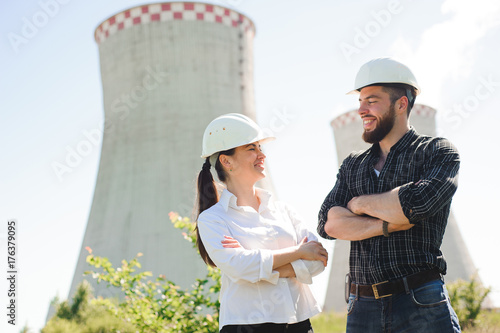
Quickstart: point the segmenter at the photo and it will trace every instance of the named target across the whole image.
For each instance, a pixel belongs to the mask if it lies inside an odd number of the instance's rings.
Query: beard
[[[391,104],[388,111],[383,115],[379,122],[374,130],[368,132],[364,130],[362,137],[364,141],[371,144],[379,142],[384,139],[387,134],[391,131],[394,125],[396,116],[395,104]]]

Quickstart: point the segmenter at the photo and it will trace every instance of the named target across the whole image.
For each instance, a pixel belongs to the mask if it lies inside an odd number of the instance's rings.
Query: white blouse
[[[279,273],[272,270],[273,262],[273,251],[297,245],[306,235],[309,241],[317,240],[316,236],[309,231],[296,213],[283,203],[271,201],[271,194],[261,189],[255,189],[261,203],[258,212],[247,206],[238,206],[236,197],[225,188],[218,203],[201,213],[198,219],[198,228],[203,243],[211,259],[221,270],[221,279],[219,328],[225,325],[267,323],[296,323],[307,319],[321,311],[307,284],[312,283],[312,277],[322,272],[324,268],[322,261],[297,260],[291,263],[297,278],[279,278]],[[224,248],[221,243],[224,235],[230,236],[239,241],[242,248]]]

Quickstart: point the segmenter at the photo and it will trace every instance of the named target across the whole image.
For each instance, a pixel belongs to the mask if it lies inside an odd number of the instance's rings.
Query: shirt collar
[[[235,195],[226,189],[223,189],[219,202],[227,213],[229,207],[238,210],[243,210],[243,207],[237,205],[237,199]],[[267,209],[274,209],[274,201],[272,200],[272,196],[271,192],[258,188],[256,188],[256,193],[259,198],[261,203],[259,209],[259,213]]]
[[[401,151],[406,149],[414,140],[418,135],[418,134],[413,126],[411,126],[409,130],[391,147],[390,151]],[[378,156],[378,155],[380,148],[379,143],[374,143],[370,149],[370,152]]]
[[[414,140],[418,135],[416,131],[412,125],[410,128],[403,136],[398,142],[391,147],[390,151],[400,151],[404,150],[409,147],[409,146]]]

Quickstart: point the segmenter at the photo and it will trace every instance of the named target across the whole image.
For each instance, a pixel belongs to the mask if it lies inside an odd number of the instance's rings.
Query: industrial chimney
[[[86,247],[90,247],[95,255],[108,257],[115,266],[123,259],[132,259],[139,251],[145,255],[140,259],[144,270],[150,270],[154,275],[165,274],[168,279],[186,288],[205,273],[204,265],[191,246],[171,224],[168,215],[172,210],[191,217],[195,196],[196,177],[202,166],[201,147],[203,131],[210,121],[220,115],[232,112],[243,113],[255,120],[253,76],[253,41],[255,29],[251,20],[234,10],[211,4],[187,2],[174,2],[144,5],[125,10],[105,20],[95,31],[95,39],[99,46],[105,120],[101,156],[93,201],[70,292],[70,297],[84,278],[83,272],[90,268],[85,261],[87,254]],[[92,283],[97,295],[112,296],[103,284],[98,285],[89,277],[85,277]]]

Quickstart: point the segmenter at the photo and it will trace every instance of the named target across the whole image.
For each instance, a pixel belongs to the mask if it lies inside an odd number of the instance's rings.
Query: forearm
[[[287,278],[296,277],[296,275],[292,265],[290,264],[292,263],[289,263],[282,266],[275,268],[274,270],[279,272],[279,277],[282,278]]]
[[[339,239],[355,241],[366,239],[381,235],[383,234],[382,227],[383,221],[379,219],[368,216],[360,216],[353,213],[348,209],[339,206],[330,208],[328,214],[328,218],[324,228],[326,233],[332,237]]]
[[[300,255],[298,251],[298,247],[296,246],[292,246],[294,247],[290,247],[278,250],[273,251],[273,267],[272,265],[273,270],[277,270],[276,269],[285,265],[289,264],[294,261],[300,259]]]
[[[408,224],[410,223],[408,219],[405,215],[401,206],[398,194],[399,190],[399,187],[387,192],[376,194],[364,195],[354,198],[349,202],[348,207],[352,212],[358,215],[365,215],[395,224]]]

